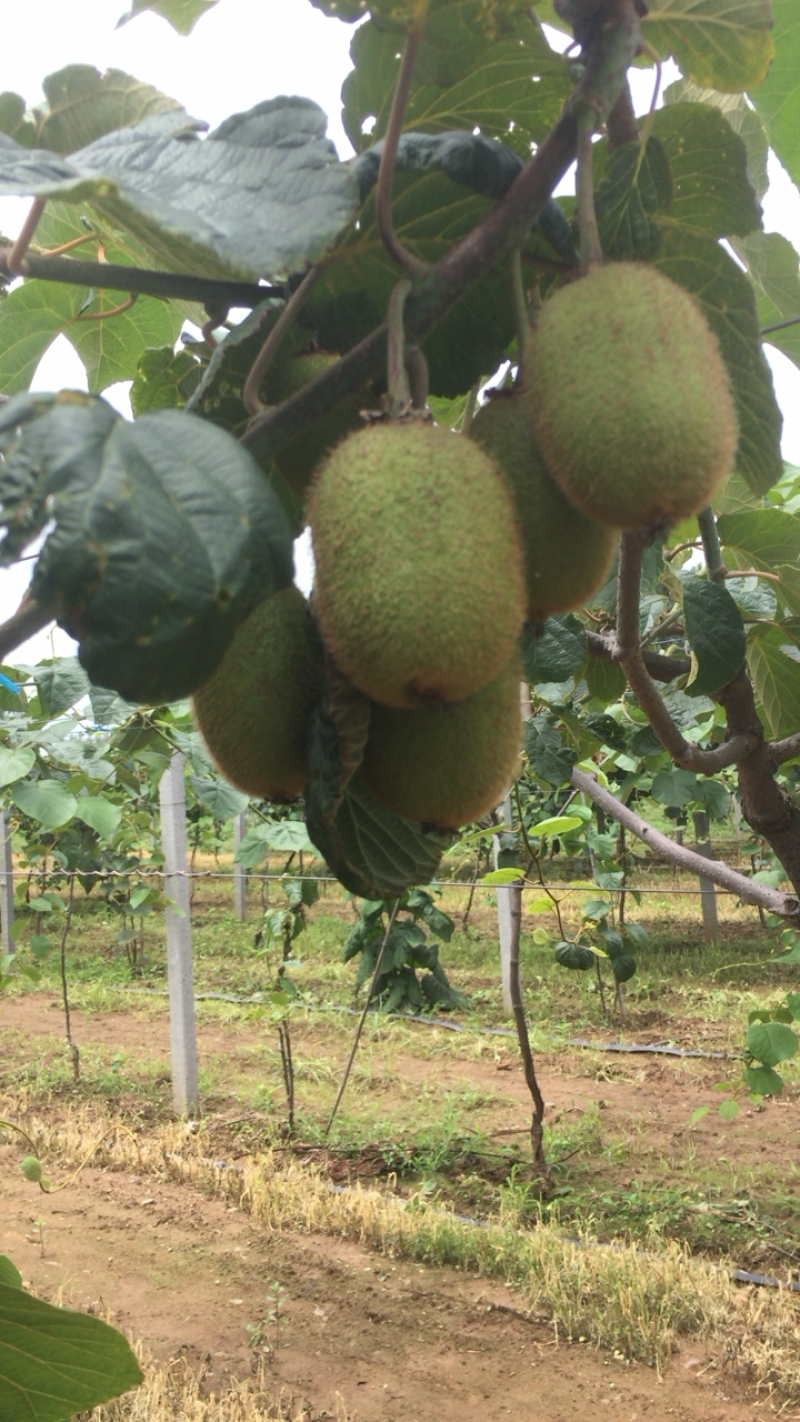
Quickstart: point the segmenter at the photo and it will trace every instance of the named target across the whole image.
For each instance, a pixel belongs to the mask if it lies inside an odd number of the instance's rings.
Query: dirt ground
[[[770,1414],[769,1403],[748,1402],[740,1389],[709,1367],[699,1347],[679,1352],[665,1376],[583,1345],[557,1341],[550,1326],[521,1317],[521,1301],[507,1288],[447,1270],[391,1262],[338,1239],[265,1231],[242,1213],[183,1186],[126,1173],[87,1169],[64,1193],[46,1199],[13,1169],[19,1152],[8,1146],[0,1149],[3,1205],[0,1244],[39,1293],[104,1313],[162,1360],[183,1358],[215,1392],[232,1376],[245,1377],[258,1361],[244,1325],[265,1315],[267,1290],[278,1279],[285,1292],[279,1336],[270,1328],[269,1370],[276,1386],[309,1403],[314,1419],[335,1415],[337,1393],[361,1422],[480,1422],[505,1415],[545,1422],[570,1422],[602,1405],[617,1422],[750,1422]]]
[[[474,1422],[505,1415],[563,1422],[602,1406],[621,1422],[755,1422],[771,1412],[769,1400],[748,1400],[744,1390],[709,1366],[700,1346],[679,1351],[665,1377],[589,1346],[556,1339],[551,1325],[525,1317],[521,1298],[498,1284],[455,1272],[390,1261],[339,1239],[267,1231],[244,1214],[185,1186],[129,1173],[88,1168],[65,1192],[45,1197],[17,1172],[18,1147],[0,1146],[0,1252],[8,1253],[37,1292],[109,1315],[161,1360],[184,1358],[211,1391],[250,1373],[263,1357],[278,1388],[307,1403],[314,1419],[335,1415],[337,1393],[360,1422]],[[600,1104],[610,1125],[619,1131],[636,1123],[667,1146],[671,1137],[686,1131],[691,1109],[708,1095],[702,1080],[675,1082],[679,1064],[656,1059],[613,1059],[599,1072],[577,1053],[540,1060],[551,1116]],[[514,1050],[500,1044],[494,1058],[471,1061],[446,1057],[434,1062],[396,1055],[391,1070],[414,1090],[426,1073],[457,1090],[468,1084],[493,1094],[497,1131],[526,1130],[528,1101]],[[0,1065],[62,1049],[60,1007],[40,993],[0,1002]],[[167,1015],[74,1013],[73,1029],[78,1042],[169,1061]],[[724,1128],[727,1153],[785,1155],[789,1127],[800,1127],[800,1109],[795,1101],[750,1115]],[[258,1025],[200,1022],[198,1036],[201,1059],[220,1053],[246,1061],[263,1035]],[[280,1326],[266,1326],[267,1349],[253,1347],[245,1325],[265,1318],[274,1280],[284,1289]],[[706,1119],[693,1129],[699,1151],[719,1154],[720,1122]],[[313,1025],[297,1033],[299,1054],[319,1046]]]

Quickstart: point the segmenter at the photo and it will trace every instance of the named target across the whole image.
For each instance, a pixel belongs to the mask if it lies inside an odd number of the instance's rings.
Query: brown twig
[[[430,270],[430,265],[409,252],[395,232],[392,213],[392,187],[398,147],[409,98],[412,80],[430,0],[417,0],[416,11],[410,28],[407,34],[388,124],[383,143],[377,184],[376,203],[377,225],[384,245],[391,256],[411,276],[423,276]]]
[[[34,199],[18,236],[8,251],[7,262],[9,273],[14,276],[23,274],[23,265],[28,249],[46,205],[46,199]]]
[[[530,1131],[534,1167],[546,1185],[549,1175],[543,1147],[543,1132],[545,1105],[536,1074],[529,1037],[521,984],[520,960],[521,908],[521,889],[516,885],[517,893],[512,897],[511,914],[511,936],[509,957],[511,1002],[525,1078],[533,1103],[533,1110]]]
[[[321,263],[310,268],[288,301],[268,335],[248,374],[243,391],[243,401],[249,413],[255,414],[264,410],[259,393],[261,384],[286,334],[310,295],[323,270]]]
[[[42,606],[26,593],[14,614],[4,623],[0,625],[0,662],[4,661],[7,655],[27,639],[47,626],[53,618],[52,608]]]
[[[591,775],[577,769],[572,770],[571,783],[576,789],[587,795],[605,811],[651,848],[658,856],[696,876],[704,876],[720,886],[737,894],[743,901],[758,905],[785,918],[797,920],[800,916],[800,900],[796,897],[747,878],[720,861],[710,860],[672,840],[626,806]]]
[[[401,900],[398,896],[393,906],[375,965],[363,1009],[357,1025],[351,1049],[340,1086],[327,1124],[323,1133],[326,1138],[330,1132],[347,1084],[354,1060],[367,1014],[380,971],[385,951],[400,905]]]
[[[128,310],[135,304],[138,299],[138,293],[133,293],[124,302],[113,308],[102,310],[98,312],[87,311],[80,313],[74,318],[76,321],[95,320],[102,320],[119,315]]]

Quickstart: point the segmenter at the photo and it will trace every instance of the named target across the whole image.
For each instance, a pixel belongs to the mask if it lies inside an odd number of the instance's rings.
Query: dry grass
[[[166,1366],[143,1362],[144,1380],[141,1386],[106,1405],[78,1415],[75,1422],[313,1422],[313,1414],[307,1405],[291,1398],[284,1391],[276,1392],[263,1375],[241,1382],[231,1379],[229,1388],[218,1397],[213,1394],[203,1395],[197,1375],[183,1362]],[[336,1422],[357,1422],[356,1414],[348,1413],[341,1399],[337,1397]]]
[[[55,1160],[72,1167],[84,1159],[93,1140],[101,1142],[93,1163],[134,1169],[178,1180],[236,1203],[267,1229],[325,1233],[355,1241],[389,1256],[457,1268],[506,1281],[518,1288],[531,1309],[547,1315],[562,1335],[585,1338],[662,1368],[681,1338],[704,1339],[711,1355],[754,1386],[800,1402],[800,1309],[790,1292],[736,1286],[725,1271],[692,1258],[680,1246],[668,1244],[657,1252],[643,1252],[632,1246],[569,1240],[552,1225],[524,1231],[507,1222],[480,1227],[413,1200],[409,1202],[370,1189],[338,1189],[284,1152],[271,1152],[236,1169],[205,1157],[202,1133],[176,1122],[139,1138],[85,1108],[65,1114],[56,1126],[36,1116],[16,1117],[34,1139],[52,1175]],[[198,1422],[221,1422],[264,1414],[197,1412]],[[108,1413],[108,1418],[137,1422],[151,1413]]]

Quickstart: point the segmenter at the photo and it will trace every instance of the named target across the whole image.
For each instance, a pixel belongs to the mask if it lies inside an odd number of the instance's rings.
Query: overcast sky
[[[99,69],[118,68],[152,84],[181,102],[192,115],[215,125],[230,114],[282,93],[312,96],[329,115],[329,133],[343,158],[351,153],[340,122],[340,88],[348,69],[352,27],[330,20],[304,0],[223,0],[199,21],[191,37],[179,37],[161,18],[147,12],[117,30],[126,0],[79,0],[77,7],[60,0],[26,0],[23,5],[4,7],[0,53],[0,92],[12,89],[33,105],[42,99],[41,79],[69,63],[90,63]],[[800,465],[800,374],[785,357],[765,347],[774,371],[778,399],[784,412],[784,457]],[[765,230],[782,232],[800,247],[800,196],[778,164],[773,162],[764,215]],[[86,388],[84,368],[63,336],[56,341],[36,371],[33,389]],[[57,628],[53,634],[40,634],[12,655],[21,662],[71,651],[72,641]],[[0,622],[14,611],[26,586],[29,564],[0,572]],[[0,231],[14,237],[28,204],[0,198]],[[642,113],[649,106],[652,75],[646,71],[631,72],[637,109]],[[307,586],[311,570],[306,546],[297,548],[298,581]],[[126,414],[130,412],[126,386],[105,393]],[[665,72],[664,85],[675,76]]]

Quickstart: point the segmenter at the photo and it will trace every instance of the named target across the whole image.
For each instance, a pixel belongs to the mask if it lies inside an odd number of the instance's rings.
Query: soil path
[[[20,1176],[16,1146],[0,1145],[0,1252],[9,1253],[36,1290],[78,1306],[104,1310],[162,1360],[183,1356],[215,1392],[232,1376],[242,1378],[264,1357],[277,1385],[308,1404],[313,1419],[335,1415],[337,1392],[360,1422],[480,1422],[505,1415],[537,1422],[569,1422],[592,1413],[628,1422],[756,1422],[771,1410],[767,1402],[749,1402],[742,1390],[709,1367],[699,1346],[679,1352],[662,1382],[653,1371],[584,1346],[557,1341],[550,1326],[520,1317],[521,1299],[499,1285],[455,1272],[393,1262],[335,1238],[265,1231],[244,1214],[183,1185],[129,1173],[88,1168],[64,1193],[46,1198]],[[684,1128],[695,1099],[683,1087],[679,1106],[674,1104],[674,1069],[667,1063],[629,1063],[620,1077],[579,1075],[581,1061],[552,1057],[546,1067],[548,1097],[564,1112],[600,1101],[618,1122],[647,1119],[661,1136]],[[499,1126],[512,1119],[524,1127],[528,1106],[516,1059],[510,1050],[486,1061],[394,1059],[394,1073],[418,1082],[433,1069],[459,1089],[466,1081],[495,1092]],[[40,1053],[61,1048],[61,1013],[43,994],[0,1002],[0,1068],[5,1072]],[[167,1015],[74,1014],[73,1027],[79,1042],[168,1059]],[[245,1024],[200,1023],[199,1043],[202,1054],[250,1052],[261,1034]],[[769,1110],[742,1122],[741,1149],[785,1150],[785,1118]],[[285,1292],[280,1329],[266,1327],[268,1348],[253,1349],[245,1325],[265,1318],[275,1280]]]
[[[339,1239],[264,1231],[244,1214],[185,1186],[123,1172],[88,1169],[65,1193],[46,1199],[14,1170],[19,1151],[0,1147],[3,1210],[0,1243],[38,1292],[77,1306],[110,1312],[113,1322],[143,1340],[160,1360],[184,1357],[209,1390],[219,1391],[231,1376],[247,1376],[259,1358],[244,1327],[266,1315],[268,1290],[277,1279],[285,1292],[280,1330],[268,1326],[270,1374],[298,1401],[307,1401],[313,1419],[335,1416],[337,1393],[361,1422],[480,1422],[504,1416],[540,1422],[567,1422],[593,1414],[623,1422],[756,1422],[770,1409],[748,1403],[738,1388],[708,1366],[699,1347],[678,1353],[663,1381],[644,1365],[628,1364],[591,1347],[557,1342],[550,1327],[519,1317],[520,1299],[504,1287],[451,1271],[392,1262]]]

